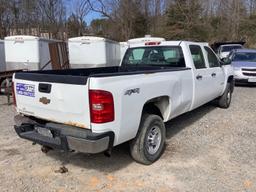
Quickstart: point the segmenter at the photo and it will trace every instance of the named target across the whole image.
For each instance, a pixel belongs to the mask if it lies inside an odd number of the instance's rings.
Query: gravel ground
[[[219,109],[211,105],[206,105],[194,111],[177,118],[167,123],[167,144],[165,152],[159,161],[150,166],[145,166],[135,163],[129,156],[127,144],[114,148],[112,158],[107,158],[103,154],[93,155],[88,155],[76,153],[63,153],[56,151],[51,151],[46,154],[42,153],[39,145],[33,145],[28,141],[18,138],[13,129],[13,117],[15,113],[13,107],[6,105],[6,97],[0,96],[0,191],[55,191],[59,192],[70,191],[142,191],[149,192],[153,191],[180,192],[186,191],[205,192],[209,191],[224,192],[236,191],[255,192],[256,186],[256,87],[236,87],[232,105],[228,110]],[[63,165],[69,170],[65,173],[57,172]]]

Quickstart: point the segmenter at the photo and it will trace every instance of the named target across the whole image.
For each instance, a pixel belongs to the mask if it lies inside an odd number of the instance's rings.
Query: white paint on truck
[[[229,65],[222,65],[215,54],[206,43],[200,43],[181,41],[158,41],[153,44],[147,45],[147,42],[128,49],[123,59],[120,67],[92,69],[72,70],[60,73],[44,73],[40,72],[33,74],[28,72],[18,73],[13,77],[17,107],[17,112],[28,117],[35,117],[39,119],[45,119],[53,123],[61,123],[62,129],[67,131],[74,129],[65,125],[75,125],[77,129],[88,134],[97,134],[93,141],[83,138],[70,138],[74,150],[77,148],[81,150],[81,146],[75,147],[74,143],[83,145],[83,152],[95,153],[107,149],[107,140],[100,140],[108,138],[108,135],[100,139],[98,135],[103,135],[109,133],[114,133],[113,147],[130,140],[138,139],[140,124],[144,122],[143,118],[146,114],[151,113],[162,117],[161,121],[166,122],[182,114],[192,110],[217,98],[223,98],[227,105],[223,107],[228,107],[231,97],[233,81],[233,68]],[[29,97],[24,95],[33,95],[29,89],[25,88],[23,84],[34,86],[35,97]],[[39,83],[43,83],[52,90],[48,91],[47,89],[40,91]],[[158,158],[152,157],[151,163]],[[156,143],[158,138],[153,137]],[[18,133],[22,138],[22,134],[18,131]],[[98,145],[102,146],[99,151]],[[18,130],[25,130],[18,127]],[[66,135],[69,142],[69,135]],[[30,136],[28,140],[33,140]],[[95,138],[99,138],[96,142]]]
[[[130,45],[134,45],[142,43],[151,42],[160,42],[167,41],[163,38],[159,37],[157,37],[146,36],[141,38],[136,38],[128,40],[127,43]]]

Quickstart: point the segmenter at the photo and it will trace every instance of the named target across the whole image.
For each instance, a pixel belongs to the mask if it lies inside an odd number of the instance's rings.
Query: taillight
[[[162,43],[160,42],[146,42],[145,45],[160,45]]]
[[[15,85],[13,81],[12,84],[12,95],[13,99],[13,103],[16,107],[16,103],[15,90]]]
[[[89,90],[90,108],[90,110],[91,122],[97,124],[110,122],[114,121],[114,115],[115,117],[114,110],[114,106],[113,95],[109,92],[101,90]]]

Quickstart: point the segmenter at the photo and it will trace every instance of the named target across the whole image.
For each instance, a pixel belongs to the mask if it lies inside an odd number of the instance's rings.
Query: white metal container
[[[5,43],[6,65],[6,70],[38,70],[45,69],[43,70],[51,69],[51,63],[49,63],[51,59],[50,60],[49,43],[52,42],[57,42],[57,40],[54,40],[46,39],[34,36],[10,36],[5,38]]]
[[[103,38],[99,37],[87,36],[84,36],[80,37],[71,38],[68,40],[69,56],[70,64],[71,68],[86,68],[99,67],[114,66],[118,66],[120,62],[120,44],[117,42]]]
[[[4,41],[2,40],[0,40],[0,72],[2,72],[6,70],[5,56]]]

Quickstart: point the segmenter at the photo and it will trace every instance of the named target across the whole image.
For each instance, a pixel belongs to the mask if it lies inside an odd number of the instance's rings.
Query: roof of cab
[[[154,46],[179,46],[183,43],[187,44],[191,44],[203,46],[209,46],[209,43],[205,42],[198,42],[182,41],[164,41],[160,42],[158,41],[154,41],[159,43],[160,44],[152,45],[146,45],[147,42],[143,42],[135,44],[130,44],[130,47],[133,48],[137,47]],[[154,42],[153,40],[152,42]]]
[[[160,41],[161,42],[166,40],[164,38],[156,37],[144,37],[142,38],[137,38],[131,39],[127,41],[129,44],[138,43],[140,43],[152,41]]]
[[[239,44],[224,44],[226,45],[221,45],[221,47],[226,47],[235,46],[239,46],[243,47],[243,45]]]
[[[253,52],[251,53],[256,53],[256,49],[236,49],[235,52],[248,53]]]

